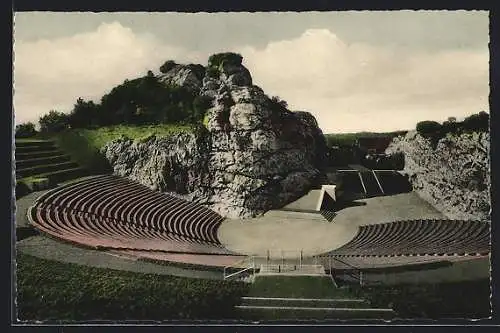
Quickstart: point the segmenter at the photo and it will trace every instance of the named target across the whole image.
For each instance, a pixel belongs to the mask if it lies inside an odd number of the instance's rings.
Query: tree
[[[86,101],[81,98],[78,98],[76,103],[74,106],[72,111],[68,117],[68,121],[71,128],[89,128],[100,124],[98,117],[99,106],[92,101]]]
[[[438,134],[441,129],[441,124],[435,121],[422,121],[418,123],[417,122],[416,128],[417,132],[422,135],[425,136],[433,135]]]
[[[286,109],[288,108],[288,104],[285,100],[281,100],[279,96],[272,96],[271,101],[276,104],[279,104],[282,108]]]
[[[226,64],[235,65],[237,66],[242,64],[243,57],[240,54],[231,52],[227,52],[223,53],[219,53],[211,55],[208,60],[208,65],[211,67],[217,67],[221,65],[222,63]]]
[[[52,109],[49,113],[39,118],[40,131],[43,133],[51,133],[63,131],[69,127],[68,116],[64,113],[53,110]]]
[[[489,131],[489,114],[484,111],[479,112],[481,113],[471,115],[471,116],[467,117],[463,120],[462,125],[465,131],[471,132],[482,131],[484,132]]]
[[[16,124],[15,133],[15,137],[18,138],[25,138],[34,136],[37,132],[35,128],[35,125],[31,122],[26,122],[28,123],[24,123],[17,125]]]

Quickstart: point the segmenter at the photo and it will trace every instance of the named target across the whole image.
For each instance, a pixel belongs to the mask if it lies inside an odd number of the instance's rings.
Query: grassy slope
[[[168,136],[183,132],[192,132],[192,127],[188,125],[178,125],[164,124],[166,125],[144,126],[118,126],[104,127],[96,129],[78,129],[66,131],[46,137],[55,140],[60,148],[72,156],[77,163],[86,167],[93,173],[101,173],[110,171],[110,166],[103,156],[99,153],[99,149],[103,147],[106,143],[123,136],[133,139],[141,139],[153,135],[160,136]]]
[[[336,288],[329,277],[303,276],[257,276],[250,290],[249,296],[262,297],[278,297],[301,298],[336,298],[343,297],[342,290]]]
[[[121,320],[149,320],[230,318],[234,316],[234,306],[240,302],[241,298],[247,291],[245,283],[186,278],[152,274],[144,274],[83,266],[46,260],[19,253],[17,257],[17,289],[18,319],[23,320],[89,320],[98,319]]]

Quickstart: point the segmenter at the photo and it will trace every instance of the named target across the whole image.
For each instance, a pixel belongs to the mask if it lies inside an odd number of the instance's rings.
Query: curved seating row
[[[423,255],[467,255],[486,254],[490,252],[490,226],[489,222],[461,220],[410,220],[360,226],[355,236],[351,241],[337,249],[330,251],[327,255],[340,256],[400,256]]]
[[[116,248],[201,253],[229,254],[228,250],[224,249],[217,238],[217,230],[224,218],[216,213],[202,206],[170,195],[157,192],[130,180],[111,175],[93,177],[59,187],[39,197],[29,211],[29,220],[38,228],[54,236],[89,245]]]

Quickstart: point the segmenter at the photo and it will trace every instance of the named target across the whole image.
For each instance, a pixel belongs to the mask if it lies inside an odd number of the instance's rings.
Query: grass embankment
[[[41,259],[18,252],[17,261],[17,291],[18,319],[23,320],[158,320],[183,319],[217,319],[234,318],[235,314],[234,306],[241,302],[241,297],[247,293],[247,285],[241,282],[237,282],[184,278],[152,274],[144,274],[83,266]]]
[[[404,284],[391,286],[385,285],[363,286],[365,287],[353,286],[348,288],[351,294],[367,299],[373,306],[380,307],[392,307],[398,314],[398,318],[429,318],[433,319],[456,318],[486,318],[490,316],[490,283],[489,279],[479,279],[481,280],[432,284]]]
[[[126,126],[122,125],[98,128],[96,129],[79,129],[69,130],[52,135],[44,136],[47,139],[53,139],[62,150],[71,155],[72,159],[81,165],[86,167],[91,173],[105,173],[111,171],[109,164],[103,155],[98,151],[107,143],[121,137],[126,137],[134,140],[139,139],[143,139],[155,135],[161,137],[165,137],[184,132],[193,132],[193,127],[189,125],[181,125],[163,124],[165,125],[145,126]]]

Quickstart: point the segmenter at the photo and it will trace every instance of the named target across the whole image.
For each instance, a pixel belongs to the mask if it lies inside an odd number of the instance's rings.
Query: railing
[[[328,267],[329,273],[333,278],[335,269],[334,270],[332,262],[336,261],[348,267],[352,272],[348,275],[350,276],[359,282],[360,286],[363,286],[365,282],[361,268],[355,266],[338,258],[330,256],[328,256]],[[325,260],[325,257],[315,257],[315,261],[321,260]]]
[[[231,265],[225,266],[223,272],[223,279],[225,280],[242,274],[245,272],[252,270],[252,274],[255,275],[256,266],[255,261],[255,257],[253,256],[249,256]],[[235,272],[230,272],[230,268],[234,268],[238,269],[239,268],[240,269]]]

